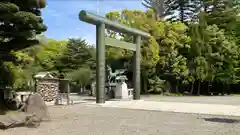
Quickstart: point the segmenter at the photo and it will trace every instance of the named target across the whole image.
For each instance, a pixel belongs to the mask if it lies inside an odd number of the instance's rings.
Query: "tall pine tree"
[[[200,1],[196,0],[166,0],[165,4],[166,6],[166,12],[165,14],[167,15],[169,19],[174,21],[178,20],[185,23],[194,19],[195,19],[196,15],[197,11],[198,12],[200,4]]]
[[[203,0],[202,5],[203,9],[204,7],[204,11],[206,14],[206,20],[209,26],[210,25],[216,24],[220,29],[224,29],[226,32],[230,32],[234,29],[236,22],[236,18],[238,13],[237,11],[239,7],[239,2],[235,0]]]
[[[146,7],[153,10],[155,13],[155,19],[157,20],[161,19],[165,17],[165,1],[167,0],[143,0],[142,4]]]
[[[46,31],[47,27],[43,24],[43,20],[41,17],[41,13],[40,8],[44,8],[46,4],[45,0],[26,0],[22,1],[16,0],[1,0],[0,5],[0,49],[1,53],[0,54],[0,60],[5,60],[2,58],[7,58],[6,55],[8,56],[10,55],[9,53],[13,50],[18,50],[31,46],[35,44],[38,44],[39,41],[36,39],[36,35],[40,34],[45,31]]]
[[[1,0],[0,3],[0,72],[2,76],[0,79],[0,86],[3,87],[9,86],[13,86],[14,75],[13,71],[14,67],[13,63],[5,61],[15,61],[16,59],[15,55],[12,52],[20,50],[25,48],[39,43],[39,41],[36,37],[37,35],[42,33],[42,32],[46,31],[47,27],[43,23],[43,21],[41,17],[41,13],[40,9],[46,7],[46,1],[44,0]]]

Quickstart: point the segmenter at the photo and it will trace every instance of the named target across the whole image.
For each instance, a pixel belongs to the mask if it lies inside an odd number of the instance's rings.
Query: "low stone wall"
[[[59,83],[58,79],[48,79],[44,78],[42,79],[37,79],[36,82],[36,92],[40,94],[43,98],[45,102],[53,102],[57,99],[59,90]]]
[[[43,98],[43,99],[47,105],[61,104],[61,101],[64,99],[66,99],[68,103],[69,104],[70,104],[70,100],[69,95],[70,91],[69,90],[69,81],[64,79],[50,78],[35,78],[35,89],[34,93],[39,93]],[[25,101],[28,97],[31,92],[17,92],[18,96],[17,98],[22,101]]]

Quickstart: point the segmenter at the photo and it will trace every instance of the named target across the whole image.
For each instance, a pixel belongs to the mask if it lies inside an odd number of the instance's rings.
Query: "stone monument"
[[[129,94],[126,82],[127,78],[124,74],[126,70],[127,69],[118,69],[113,72],[111,67],[108,64],[106,67],[106,86],[105,84],[106,88],[105,95],[108,96],[108,99],[117,98],[121,98],[119,99],[126,98],[127,98]],[[96,96],[96,82],[93,82],[91,86],[91,92],[93,96]],[[116,91],[117,87],[119,90]]]
[[[115,92],[115,98],[118,99],[131,99],[132,96],[130,92],[129,94],[129,90],[125,81],[127,80],[127,77],[123,75],[121,76],[119,76],[116,78],[117,82]]]
[[[40,94],[43,98],[44,100],[47,104],[51,104],[51,105],[55,104],[56,101],[58,97],[59,89],[59,80],[58,78],[54,78],[49,72],[42,72],[38,73],[38,74],[34,76],[35,84],[35,92]]]

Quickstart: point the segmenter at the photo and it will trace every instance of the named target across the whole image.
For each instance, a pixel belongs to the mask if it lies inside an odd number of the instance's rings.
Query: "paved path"
[[[146,101],[141,100],[137,101],[106,101],[106,103],[104,104],[86,103],[88,104],[97,105],[103,107],[120,108],[135,109],[140,110],[165,111],[170,112],[189,113],[206,114],[217,115],[236,116],[240,116],[240,106],[226,105],[208,104],[190,103],[170,102],[164,102],[150,101]]]
[[[123,108],[131,109],[146,110],[162,111],[173,112],[189,113],[206,114],[219,115],[240,116],[240,97],[238,96],[219,96],[211,97],[207,96],[195,97],[174,97],[152,96],[141,96],[143,100],[137,101],[106,101],[106,103],[101,105],[98,104],[98,106],[106,107]],[[82,99],[87,98],[92,99],[89,101],[85,100],[85,104],[89,105],[96,105],[93,97],[86,97],[76,96],[73,98],[76,103],[77,99]],[[80,102],[82,101],[84,100],[80,100]]]
[[[148,101],[153,101],[170,102],[176,102],[191,103],[214,104],[232,105],[239,105],[240,107],[240,96],[186,96],[174,97],[168,96],[150,95],[143,95],[142,94],[141,99]]]
[[[240,96],[186,96],[176,97],[168,96],[150,95],[141,95],[141,99],[147,101],[153,101],[170,102],[174,102],[191,103],[214,104],[232,105],[239,105],[240,107]],[[80,96],[76,94],[72,94],[70,99],[77,100],[91,99],[93,100],[95,98],[88,96]]]
[[[75,105],[71,106],[65,107],[67,106],[50,107],[52,121],[47,123],[42,123],[40,127],[36,129],[32,128],[16,128],[3,131],[0,130],[0,135],[239,135],[240,133],[240,122],[239,124],[240,117],[219,116],[201,115],[192,114],[172,113],[167,112],[147,111],[114,108],[110,108],[91,106],[85,107],[87,106],[80,104]]]

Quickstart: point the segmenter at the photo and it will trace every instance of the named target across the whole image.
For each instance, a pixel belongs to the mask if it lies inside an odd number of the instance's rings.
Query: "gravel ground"
[[[125,109],[112,108],[108,108],[89,106],[85,106],[81,104],[77,104],[79,105],[50,107],[50,110],[52,118],[51,122],[42,123],[40,127],[35,129],[29,128],[15,128],[3,131],[0,130],[0,135],[68,135],[240,135],[240,122],[239,124],[240,117],[213,116],[207,115],[186,114],[180,113],[157,112],[155,111],[145,111]],[[217,118],[212,120],[219,121],[217,122],[208,121],[204,118]]]

